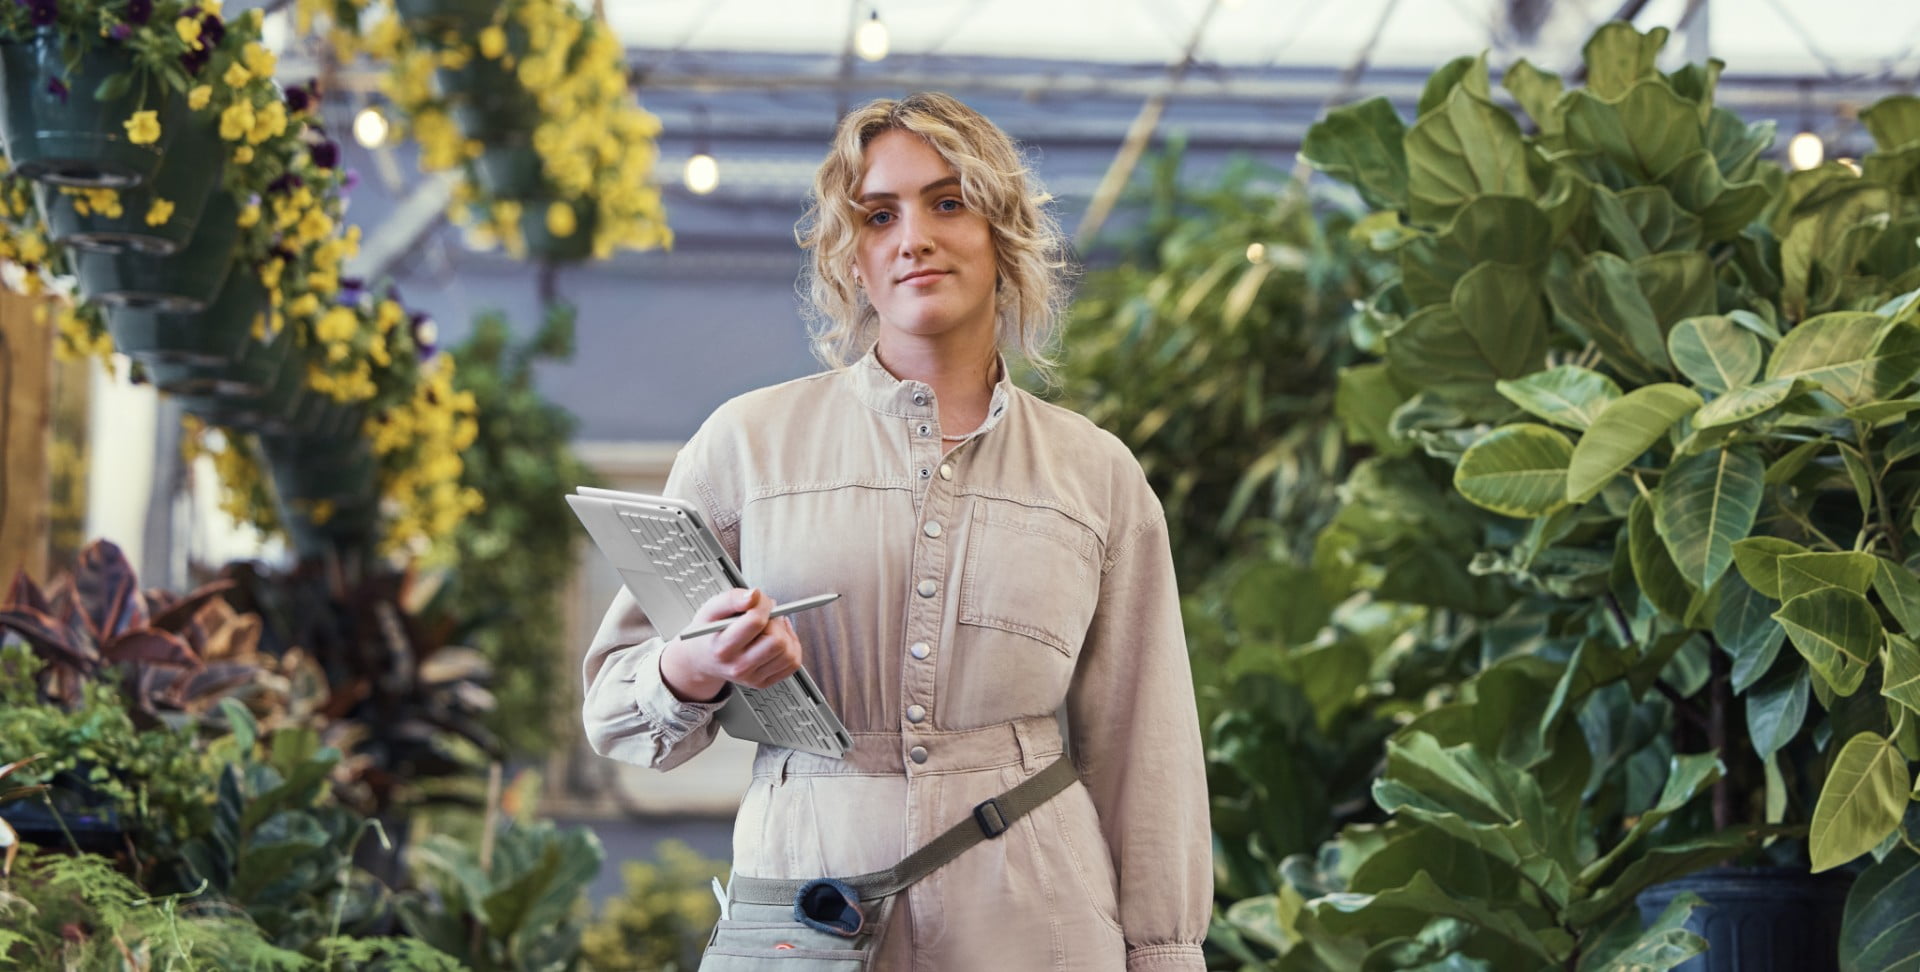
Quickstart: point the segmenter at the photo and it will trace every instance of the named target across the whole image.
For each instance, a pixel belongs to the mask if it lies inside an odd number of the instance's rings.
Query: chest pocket
[[[960,623],[1021,634],[1051,647],[1069,657],[1076,655],[1092,617],[1098,592],[1094,533],[1074,519],[1050,509],[1029,507],[1007,501],[978,498],[970,525],[959,618]]]

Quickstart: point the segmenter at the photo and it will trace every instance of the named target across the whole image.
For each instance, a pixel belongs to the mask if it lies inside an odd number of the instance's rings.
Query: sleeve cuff
[[[680,700],[666,684],[660,669],[664,646],[656,646],[632,671],[633,695],[634,703],[643,720],[652,726],[669,747],[705,726],[730,697],[730,688],[712,703]]]
[[[1204,948],[1198,944],[1182,944],[1174,943],[1137,946],[1129,949],[1126,962],[1126,972],[1205,972]]]

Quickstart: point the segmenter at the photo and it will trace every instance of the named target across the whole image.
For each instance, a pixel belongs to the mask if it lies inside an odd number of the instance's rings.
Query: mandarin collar
[[[875,411],[888,415],[907,418],[929,418],[938,416],[937,403],[931,385],[915,380],[903,380],[893,375],[878,359],[876,345],[847,370],[847,377],[860,400]],[[969,438],[990,430],[1004,419],[1013,399],[1013,386],[1004,354],[996,354],[997,380],[992,391],[987,417]]]

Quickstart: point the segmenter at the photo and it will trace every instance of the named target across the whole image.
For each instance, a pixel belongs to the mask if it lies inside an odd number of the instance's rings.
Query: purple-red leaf
[[[140,662],[149,664],[191,668],[199,666],[199,658],[182,638],[170,632],[145,628],[127,632],[102,647],[101,655],[111,662]]]
[[[106,540],[96,540],[81,552],[74,576],[74,586],[83,620],[99,642],[109,642],[124,632],[147,627],[147,615],[135,573],[118,546]]]
[[[99,657],[90,639],[82,632],[72,628],[53,615],[28,608],[0,610],[0,628],[14,631],[24,638],[42,657],[58,664],[87,667],[97,664]]]
[[[52,613],[43,591],[29,577],[23,569],[19,569],[16,574],[9,589],[7,607],[11,608],[20,607],[29,608],[45,613]]]
[[[236,586],[232,579],[222,579],[205,585],[171,603],[163,610],[155,614],[147,625],[152,628],[175,633],[179,633],[189,626],[202,608],[210,601]]]

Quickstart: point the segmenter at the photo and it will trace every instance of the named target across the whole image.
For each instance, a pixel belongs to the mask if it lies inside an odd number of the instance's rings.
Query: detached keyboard
[[[622,520],[639,542],[662,577],[680,591],[690,609],[697,610],[710,598],[732,588],[731,583],[709,554],[682,532],[684,525],[674,514],[664,513],[654,516],[622,508],[619,512]]]

